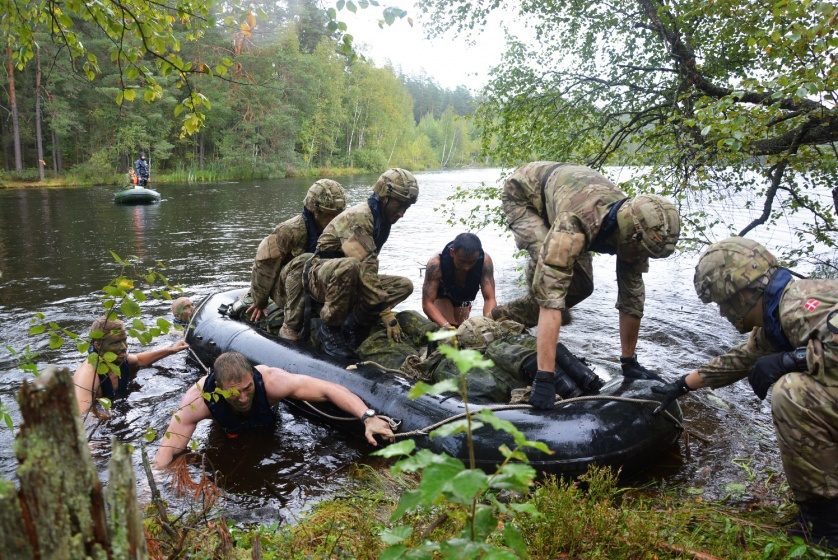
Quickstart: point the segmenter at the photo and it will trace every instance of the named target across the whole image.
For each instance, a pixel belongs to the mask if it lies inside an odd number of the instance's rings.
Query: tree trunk
[[[146,543],[144,537],[143,518],[137,505],[135,480],[129,446],[118,443],[115,438],[112,442],[113,453],[109,466],[109,484],[106,491],[110,542],[114,558],[124,558],[130,560],[139,560],[147,557]]]
[[[23,169],[20,136],[19,121],[16,97],[14,75],[14,67],[11,48],[8,44],[6,48],[7,62],[7,69],[10,109],[12,118],[15,164],[15,170],[21,173]]]
[[[62,163],[61,152],[60,138],[53,128],[51,129],[52,139],[52,151],[53,165],[55,173],[57,174],[61,172],[63,167]]]
[[[35,54],[35,59],[36,63],[35,72],[35,117],[36,139],[39,180],[43,181],[45,177],[44,169],[45,165],[43,146],[41,110],[41,77],[40,50],[36,47]]]
[[[205,163],[205,144],[204,135],[203,131],[198,134],[198,160],[199,168],[203,170]]]
[[[33,553],[27,533],[18,493],[13,483],[0,480],[0,558],[33,558]]]

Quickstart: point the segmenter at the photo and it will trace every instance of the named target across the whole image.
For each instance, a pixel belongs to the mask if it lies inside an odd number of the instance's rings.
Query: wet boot
[[[583,393],[579,386],[560,368],[556,367],[554,377],[556,390],[556,394],[565,399],[581,396]],[[525,379],[532,383],[537,369],[537,354],[534,353],[522,362],[521,371]]]
[[[556,348],[556,369],[563,371],[572,379],[585,395],[598,394],[605,382],[595,374],[583,361],[573,354],[561,343],[557,343]]]
[[[323,352],[332,357],[344,360],[351,360],[357,357],[353,349],[348,346],[341,327],[331,326],[321,323],[318,329],[319,338]]]
[[[838,498],[817,500],[798,502],[800,510],[800,518],[805,534],[812,543],[832,549],[838,550]]]
[[[367,337],[369,335],[370,325],[362,325],[357,319],[355,313],[350,313],[347,317],[342,327],[342,332],[347,344],[351,348],[358,348]]]

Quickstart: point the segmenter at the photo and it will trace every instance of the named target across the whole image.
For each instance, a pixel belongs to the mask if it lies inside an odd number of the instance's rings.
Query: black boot
[[[838,550],[838,498],[798,502],[800,513],[801,522],[811,541],[815,544]]]
[[[344,360],[351,360],[357,357],[353,349],[348,346],[343,334],[341,327],[333,326],[329,326],[321,322],[318,331],[320,341],[323,352],[332,357]]]
[[[354,312],[348,315],[342,327],[342,332],[347,344],[351,348],[357,348],[366,338],[369,335],[370,325],[363,325],[358,321]]]
[[[556,348],[556,369],[563,371],[572,379],[585,395],[597,394],[604,384],[604,383],[583,361],[574,355],[561,343],[557,343]]]
[[[557,368],[554,375],[555,379],[556,394],[565,399],[577,397],[583,395],[582,391],[572,379],[562,370]]]

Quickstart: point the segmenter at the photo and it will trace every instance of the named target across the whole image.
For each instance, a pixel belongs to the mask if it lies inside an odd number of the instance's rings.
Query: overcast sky
[[[376,8],[359,9],[354,15],[345,8],[338,13],[338,19],[347,23],[349,33],[353,35],[357,49],[379,66],[385,65],[388,61],[395,68],[408,75],[427,75],[443,87],[453,89],[460,84],[476,92],[486,84],[490,67],[498,63],[505,48],[505,32],[501,25],[488,25],[479,35],[472,36],[473,44],[448,32],[445,37],[427,40],[417,11],[410,0],[391,0]],[[397,21],[391,26],[377,27],[384,5],[398,7],[407,11],[414,21],[413,28],[409,25],[406,18]]]

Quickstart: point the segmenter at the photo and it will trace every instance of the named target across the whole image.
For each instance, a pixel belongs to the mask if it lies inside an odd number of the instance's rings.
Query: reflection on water
[[[0,190],[0,341],[19,349],[31,343],[26,331],[28,320],[36,310],[76,331],[85,331],[100,309],[97,291],[119,272],[108,251],[124,256],[135,255],[150,264],[164,260],[171,281],[184,286],[186,294],[195,297],[248,284],[250,268],[257,244],[278,223],[298,213],[309,179],[161,187],[162,203],[148,206],[114,206],[110,188]],[[273,437],[254,442],[228,439],[205,423],[196,432],[224,494],[224,507],[235,519],[256,520],[291,515],[313,499],[334,494],[347,481],[346,466],[363,458],[370,449],[364,442],[348,441],[328,427],[297,418],[283,409],[282,420]],[[703,391],[684,399],[685,414],[692,429],[706,437],[707,443],[692,441],[690,458],[662,453],[655,471],[633,474],[641,480],[660,475],[671,483],[705,488],[708,498],[725,495],[724,483],[744,479],[742,460],[757,469],[781,471],[767,402],[759,402],[743,382],[715,392]],[[646,278],[647,302],[638,351],[640,361],[669,375],[682,374],[742,339],[713,307],[701,305],[693,291],[692,278],[695,256],[681,256],[652,262]],[[419,173],[420,200],[394,228],[381,256],[381,271],[411,277],[415,291],[400,309],[421,309],[421,267],[463,228],[447,226],[442,215],[433,212],[458,185],[468,187],[499,180],[499,169]],[[138,443],[149,424],[162,433],[184,390],[201,375],[201,369],[181,354],[164,359],[139,374],[142,389],[114,408],[117,417],[93,435],[94,457],[103,472],[111,436]],[[562,340],[577,353],[588,357],[604,376],[617,369],[619,350],[613,257],[595,257],[595,293],[574,311],[574,322],[562,329]],[[519,281],[521,263],[512,258],[515,244],[505,232],[493,229],[477,232],[495,263],[498,299],[501,303],[522,293]],[[17,415],[14,394],[24,376],[8,353],[0,349],[0,400]],[[0,429],[0,476],[11,477],[15,468],[10,431]],[[366,199],[374,176],[342,179],[351,205]],[[83,357],[72,352],[52,353],[41,340],[33,348],[44,353],[42,361],[74,367]],[[168,302],[151,300],[143,304],[143,320],[168,315]],[[478,295],[474,312],[479,313],[483,305]],[[743,214],[734,217],[745,222],[750,217]],[[142,348],[133,340],[132,352]]]

